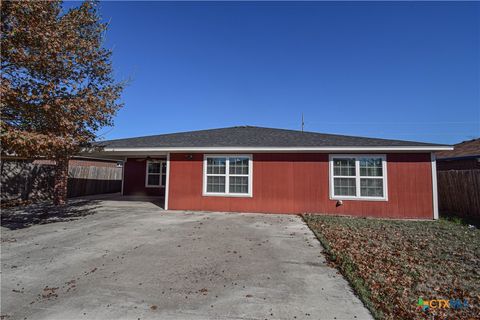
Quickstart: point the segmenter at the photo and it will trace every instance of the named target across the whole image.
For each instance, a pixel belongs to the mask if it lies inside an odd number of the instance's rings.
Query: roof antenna
[[[301,131],[304,132],[304,115],[302,111],[302,116],[301,127]]]

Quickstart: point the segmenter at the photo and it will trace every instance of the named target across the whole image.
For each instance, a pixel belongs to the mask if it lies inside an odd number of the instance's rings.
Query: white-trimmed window
[[[204,155],[204,162],[203,193],[205,195],[230,196],[239,196],[252,197],[252,155]]]
[[[330,155],[330,197],[333,199],[349,199],[354,200],[358,199],[371,200],[387,200],[387,188],[386,155]]]
[[[146,174],[145,187],[164,187],[166,180],[166,162],[162,160],[147,160],[146,165]]]

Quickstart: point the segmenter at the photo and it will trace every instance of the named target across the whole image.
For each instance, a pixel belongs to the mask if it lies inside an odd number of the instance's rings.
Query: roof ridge
[[[480,140],[480,136],[479,138],[474,138],[467,140],[462,141],[454,145],[457,145],[465,143],[474,142],[478,140]]]

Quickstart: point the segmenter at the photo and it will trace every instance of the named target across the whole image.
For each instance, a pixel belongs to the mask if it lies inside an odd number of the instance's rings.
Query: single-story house
[[[457,170],[469,170],[480,169],[480,138],[477,138],[459,143],[454,145],[455,150],[445,151],[440,151],[436,153],[437,163],[438,161],[437,167],[438,171]]]
[[[99,143],[103,150],[94,152],[96,157],[102,156],[124,160],[122,195],[142,195],[165,196],[165,209],[175,210],[278,213],[318,213],[389,218],[438,219],[436,184],[436,165],[434,153],[441,150],[452,150],[452,146],[417,142],[369,138],[247,126],[232,127],[104,141]]]

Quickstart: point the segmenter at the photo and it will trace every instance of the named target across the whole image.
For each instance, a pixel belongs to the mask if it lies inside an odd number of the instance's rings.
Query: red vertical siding
[[[124,171],[123,194],[126,195],[136,195],[159,196],[163,196],[165,192],[165,187],[145,187],[146,173],[146,159],[128,158],[124,165]]]
[[[387,154],[388,201],[344,200],[342,206],[336,207],[336,200],[329,200],[329,173],[328,154],[307,153],[303,154],[253,154],[253,197],[249,198],[202,196],[203,154],[193,154],[193,159],[184,154],[170,154],[169,209],[247,212],[285,213],[318,213],[397,218],[433,218],[432,185],[430,154]]]

